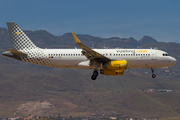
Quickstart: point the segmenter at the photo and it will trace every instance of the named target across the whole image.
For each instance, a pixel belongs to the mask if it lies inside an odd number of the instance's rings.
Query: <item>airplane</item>
[[[43,49],[36,46],[21,29],[15,22],[7,22],[7,25],[10,37],[12,43],[13,49],[9,49],[5,52],[3,52],[3,55],[8,57],[27,62],[45,66],[61,68],[72,68],[89,69],[93,69],[94,71],[91,77],[92,80],[96,80],[97,76],[100,74],[116,76],[123,75],[123,73],[126,69],[135,68],[150,68],[152,72],[152,78],[155,78],[154,69],[157,68],[162,68],[172,66],[176,64],[176,59],[172,57],[166,52],[161,50],[149,49],[91,49],[81,43],[81,42],[73,32],[72,35],[76,43],[81,49]]]

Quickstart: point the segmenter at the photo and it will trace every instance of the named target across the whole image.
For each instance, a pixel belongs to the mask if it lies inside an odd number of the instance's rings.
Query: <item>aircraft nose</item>
[[[174,66],[177,62],[176,59],[172,57],[170,61]]]

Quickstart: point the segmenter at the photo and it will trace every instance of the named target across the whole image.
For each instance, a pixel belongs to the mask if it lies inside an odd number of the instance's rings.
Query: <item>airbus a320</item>
[[[36,46],[21,29],[15,22],[7,22],[8,29],[13,48],[14,49],[9,49],[5,52],[3,52],[3,55],[9,57],[23,61],[40,65],[52,67],[65,68],[72,68],[89,69],[93,69],[94,71],[91,77],[92,80],[96,80],[96,79],[99,74],[110,75],[116,76],[123,75],[124,70],[131,68],[150,68],[152,72],[152,78],[155,78],[156,76],[154,73],[154,68],[160,68],[172,66],[176,64],[176,59],[172,57],[166,52],[161,50],[149,49],[91,49],[81,43],[74,33],[71,33],[77,44],[81,49],[43,49]]]

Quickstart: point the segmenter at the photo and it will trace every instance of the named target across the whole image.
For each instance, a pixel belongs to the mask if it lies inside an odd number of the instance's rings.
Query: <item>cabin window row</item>
[[[81,54],[49,54],[49,56],[84,56]]]
[[[109,54],[109,56],[150,56],[150,54]],[[83,54],[49,54],[49,56],[83,56]],[[104,56],[108,56],[108,54],[101,54]],[[165,56],[164,54],[163,56]]]
[[[109,56],[150,56],[150,54],[109,54]],[[103,54],[101,55],[108,56],[108,54],[107,54]]]

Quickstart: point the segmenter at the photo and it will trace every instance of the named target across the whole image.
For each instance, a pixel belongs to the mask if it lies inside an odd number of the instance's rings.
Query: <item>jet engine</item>
[[[115,76],[122,75],[123,75],[123,70],[112,70],[104,69],[100,69],[100,74],[111,75]]]
[[[126,70],[127,68],[127,61],[125,60],[117,60],[115,61],[109,61],[109,62],[104,64],[103,67],[104,69],[113,70]]]
[[[100,70],[100,74],[111,75],[123,75],[123,71],[127,69],[127,61],[125,60],[117,60],[115,61],[110,61],[107,63],[103,64],[103,69]]]

